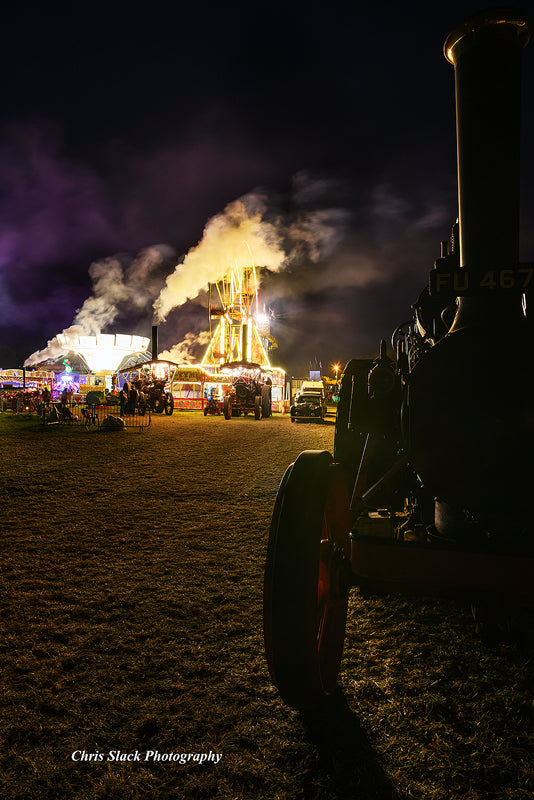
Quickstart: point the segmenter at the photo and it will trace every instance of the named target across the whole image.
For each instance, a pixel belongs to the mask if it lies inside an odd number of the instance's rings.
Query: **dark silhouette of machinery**
[[[304,451],[288,468],[280,484],[270,530],[264,589],[264,625],[266,654],[271,676],[286,704],[301,708],[334,691],[342,655],[349,591],[354,585],[366,590],[454,590],[472,598],[480,631],[498,627],[503,609],[514,611],[532,599],[534,534],[531,505],[534,434],[534,355],[530,298],[534,280],[534,264],[519,264],[519,161],[521,52],[531,36],[532,23],[519,11],[498,9],[479,13],[454,30],[445,42],[445,56],[455,67],[458,152],[459,219],[449,241],[443,241],[428,283],[413,306],[413,317],[394,331],[391,350],[383,340],[376,358],[354,358],[346,366],[341,380],[333,456],[327,451]]]
[[[164,413],[167,415],[172,415],[174,408],[174,400],[171,393],[165,391],[165,384],[161,381],[156,381],[151,384],[148,384],[143,387],[146,399],[146,403],[153,413]]]
[[[213,393],[209,398],[203,410],[204,416],[213,415],[219,416],[223,413],[224,407],[224,402],[217,397]]]

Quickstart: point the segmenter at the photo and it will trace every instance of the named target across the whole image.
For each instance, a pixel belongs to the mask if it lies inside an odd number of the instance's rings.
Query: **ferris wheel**
[[[262,316],[259,310],[259,284],[257,270],[246,241],[245,244],[251,257],[245,260],[236,258],[226,275],[220,280],[209,287],[209,325],[210,341],[202,362],[203,365],[221,365],[234,362],[253,364],[269,368],[270,364],[266,344],[270,336],[266,336],[261,324]]]

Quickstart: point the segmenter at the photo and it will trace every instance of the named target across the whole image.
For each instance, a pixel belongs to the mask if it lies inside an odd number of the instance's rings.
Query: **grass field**
[[[456,601],[352,595],[339,694],[311,715],[286,709],[270,682],[262,649],[262,579],[269,524],[277,486],[287,465],[304,449],[333,449],[333,425],[291,425],[286,417],[234,420],[183,413],[154,419],[145,432],[101,432],[72,428],[42,429],[37,422],[0,414],[1,613],[0,788],[8,800],[53,798],[89,800],[195,798],[226,800],[320,800],[343,798],[362,800],[530,800],[534,796],[532,647],[508,645],[487,646],[476,637],[468,608]],[[195,758],[162,761],[169,753]]]

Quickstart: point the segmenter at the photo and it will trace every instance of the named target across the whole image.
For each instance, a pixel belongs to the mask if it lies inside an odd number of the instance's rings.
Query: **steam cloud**
[[[161,278],[158,273],[160,267],[172,255],[172,249],[164,244],[143,249],[128,265],[124,266],[119,256],[111,257],[95,262],[89,267],[89,273],[93,283],[93,293],[76,312],[72,325],[61,332],[69,338],[78,335],[96,335],[116,320],[122,307],[142,313],[152,301],[161,284]],[[65,353],[57,335],[42,350],[34,353],[26,359],[23,366],[32,366],[49,359],[55,359]]]
[[[348,263],[330,262],[348,237],[352,213],[335,202],[341,188],[333,181],[312,178],[304,171],[294,177],[292,202],[295,208],[291,214],[282,212],[274,207],[274,199],[265,193],[250,193],[227,205],[224,211],[209,220],[205,227],[201,241],[191,249],[169,277],[154,305],[156,319],[163,322],[172,310],[202,295],[209,285],[228,275],[233,265],[242,266],[254,265],[261,268],[258,278],[270,274],[270,298],[295,294],[305,285],[308,291],[320,291],[325,287],[346,283],[350,285],[361,285],[380,278],[369,264],[369,259],[364,255],[352,259],[350,267]],[[309,269],[310,265],[320,265],[320,268]]]
[[[204,230],[203,236],[199,244],[188,252],[183,261],[167,279],[166,284],[154,305],[157,319],[163,322],[172,309],[182,305],[188,300],[195,298],[212,283],[222,280],[230,271],[233,265],[240,267],[255,265],[277,272],[282,268],[286,257],[281,245],[276,225],[262,219],[265,208],[260,198],[254,195],[247,196],[228,205],[222,213],[210,219]]]
[[[170,254],[171,248],[161,245],[143,249],[125,270],[118,258],[109,258],[93,263],[89,270],[93,283],[93,295],[87,299],[77,313],[74,322],[81,325],[88,334],[97,334],[117,318],[120,305],[126,304],[134,311],[142,312],[152,300],[156,291],[160,284],[156,271]]]
[[[183,341],[175,345],[170,349],[159,353],[158,358],[180,364],[190,364],[195,362],[195,350],[200,346],[205,346],[209,343],[210,337],[209,332],[205,331],[197,335],[190,333],[186,334]]]

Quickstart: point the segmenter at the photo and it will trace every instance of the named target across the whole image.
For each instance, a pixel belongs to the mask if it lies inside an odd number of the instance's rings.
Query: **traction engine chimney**
[[[495,8],[475,14],[454,30],[447,38],[444,47],[445,56],[455,69],[459,216],[460,230],[460,265],[479,275],[492,268],[515,267],[519,259],[520,163],[521,52],[530,39],[532,27],[527,17],[521,12],[508,8]],[[492,299],[479,300],[463,296],[459,301],[459,310],[452,329],[485,322],[492,309]],[[516,296],[508,300],[510,319],[517,318],[521,300]],[[503,300],[499,298],[498,314],[503,317]]]
[[[157,360],[158,356],[158,325],[153,325],[151,330],[152,352],[152,359],[153,361]]]

